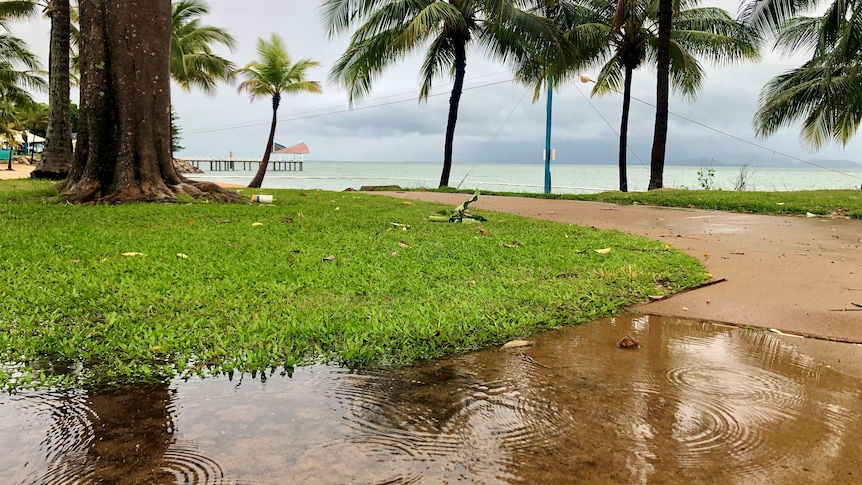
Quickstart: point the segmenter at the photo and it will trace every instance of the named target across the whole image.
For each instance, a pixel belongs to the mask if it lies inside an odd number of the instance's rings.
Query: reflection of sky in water
[[[358,373],[327,367],[299,368],[291,378],[274,375],[263,381],[249,376],[175,383],[162,389],[120,394],[26,394],[0,397],[0,483],[66,483],[119,480],[125,483],[434,483],[467,481],[488,483],[849,483],[862,472],[862,397],[860,382],[821,366],[767,333],[644,316],[624,316],[538,336],[533,347],[476,353],[401,370]],[[622,351],[614,345],[626,333],[640,340],[643,349]]]

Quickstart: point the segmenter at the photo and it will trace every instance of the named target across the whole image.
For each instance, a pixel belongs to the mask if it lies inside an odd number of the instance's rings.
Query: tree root
[[[225,189],[214,183],[194,181],[182,178],[179,184],[167,185],[163,183],[133,185],[108,193],[98,181],[79,182],[70,186],[60,186],[62,200],[69,203],[96,204],[120,204],[134,202],[158,202],[169,203],[177,201],[177,196],[181,194],[197,199],[211,200],[222,202],[231,202],[239,199],[241,195]]]
[[[182,183],[169,186],[176,194],[184,194],[197,199],[204,199],[222,202],[229,202],[237,200],[241,197],[238,193],[226,189],[212,182],[196,181],[184,179]]]

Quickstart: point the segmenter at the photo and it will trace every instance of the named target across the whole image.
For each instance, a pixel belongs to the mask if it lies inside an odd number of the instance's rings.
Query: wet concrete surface
[[[30,393],[0,397],[0,483],[243,484],[321,483],[695,483],[846,484],[862,482],[862,380],[832,367],[772,333],[648,315],[626,315],[532,337],[531,346],[474,353],[405,369],[362,373],[327,367],[300,368],[290,377],[277,374],[173,382],[156,389],[119,393]],[[614,344],[626,334],[640,340],[640,350],[622,350]]]
[[[699,259],[717,280],[723,278],[726,282],[643,306],[640,310],[649,313],[778,329],[787,332],[862,344],[862,309],[853,304],[862,305],[862,221],[833,217],[768,216],[717,211],[609,204],[604,203],[512,197],[481,196],[469,207],[605,229],[618,230],[665,242]],[[466,195],[425,192],[392,192],[389,196],[457,205],[465,200]],[[780,204],[781,193],[774,193],[775,203]],[[488,224],[493,231],[493,216]]]
[[[740,214],[731,212],[514,197],[481,196],[471,207],[605,229],[618,230],[662,241],[699,259],[720,283],[641,306],[636,310],[647,313],[731,324],[742,327],[751,326],[811,337],[807,342],[783,336],[827,365],[862,378],[862,351],[856,344],[862,343],[862,302],[862,221],[835,217],[812,217]],[[389,196],[457,205],[464,200],[465,195],[428,192],[391,192]],[[818,344],[815,339],[844,342],[848,345]],[[775,203],[780,204],[781,193],[774,193]]]

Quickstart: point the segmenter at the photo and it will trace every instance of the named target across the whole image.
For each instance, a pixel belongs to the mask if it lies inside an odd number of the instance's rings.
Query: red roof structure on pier
[[[310,150],[306,144],[302,142],[291,146],[278,149],[273,151],[273,153],[280,154],[298,154],[302,155],[306,154],[310,154]]]

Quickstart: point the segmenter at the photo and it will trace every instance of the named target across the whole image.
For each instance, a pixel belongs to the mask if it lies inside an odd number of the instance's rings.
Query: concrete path
[[[622,206],[604,203],[507,197],[481,196],[471,207],[606,229],[614,229],[663,241],[701,260],[715,279],[726,278],[725,282],[681,294],[636,308],[643,312],[778,330],[782,332],[850,343],[862,343],[862,306],[862,278],[862,221],[819,217],[777,216],[753,215],[689,209],[673,209],[648,206]],[[463,194],[444,194],[425,192],[385,193],[390,196],[458,205],[468,197]],[[856,358],[862,370],[862,354]],[[835,346],[823,349],[827,353],[835,350]]]

